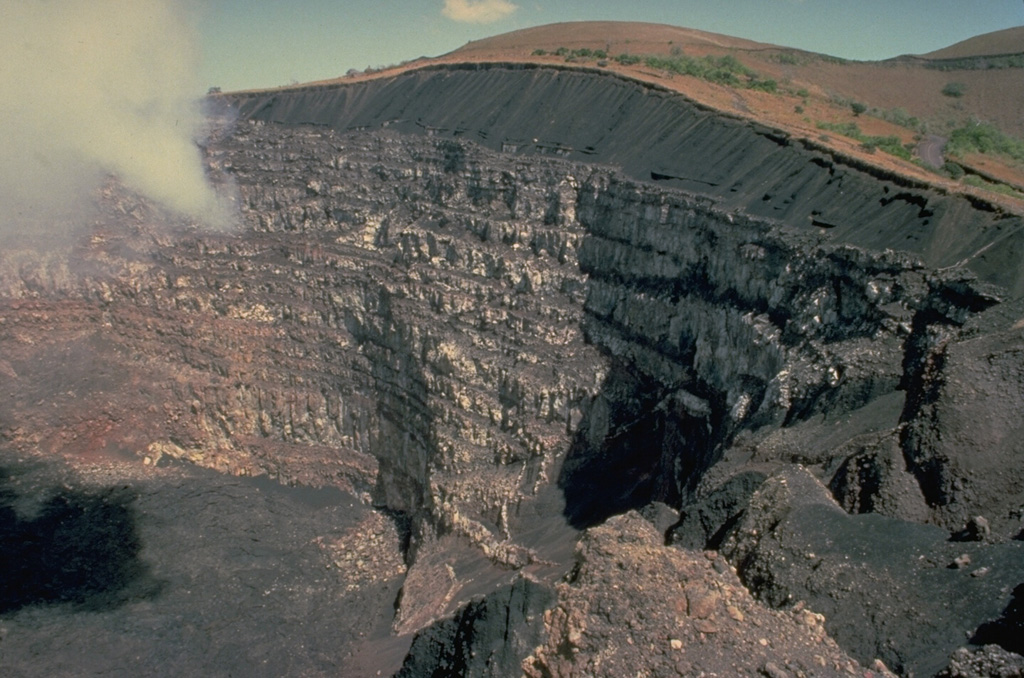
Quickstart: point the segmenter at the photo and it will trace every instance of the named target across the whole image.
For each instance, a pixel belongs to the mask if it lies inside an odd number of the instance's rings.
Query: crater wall
[[[626,79],[583,70],[523,65],[471,64],[460,66],[421,69],[398,76],[356,84],[336,84],[231,96],[244,118],[280,123],[325,125],[339,131],[388,130],[470,140],[493,150],[534,155],[547,155],[615,166],[632,178],[690,190],[713,197],[722,208],[777,220],[796,228],[826,233],[832,241],[876,249],[909,251],[934,268],[965,264],[982,277],[1024,294],[1019,264],[1022,243],[1021,220],[978,202],[947,195],[831,152],[778,131],[700,107],[679,94]]]
[[[7,454],[89,460],[118,458],[157,468],[183,461],[237,475],[267,475],[282,483],[346,489],[374,509],[372,524],[390,523],[389,539],[323,547],[337,564],[344,549],[360,555],[341,583],[349,587],[374,571],[374,549],[401,590],[387,635],[405,640],[405,672],[451,665],[484,676],[496,666],[565,666],[563,648],[602,653],[615,623],[588,602],[605,579],[623,587],[606,601],[644,643],[683,625],[669,651],[706,652],[709,641],[721,663],[775,660],[729,648],[754,646],[744,615],[784,625],[778,653],[810,676],[882,660],[904,672],[940,669],[973,627],[1013,624],[1011,592],[1021,581],[1019,451],[1013,442],[1022,406],[1013,360],[1024,340],[1018,291],[1020,219],[859,166],[750,123],[713,114],[667,92],[582,71],[495,66],[418,71],[387,81],[232,96],[242,118],[206,146],[211,178],[236,188],[243,225],[238,233],[203,233],[113,186],[103,196],[104,213],[69,257],[12,250],[0,254],[0,369],[11,396],[0,414],[0,443]],[[648,618],[629,608],[628,588],[667,586]],[[352,665],[369,666],[377,638],[338,649]],[[946,567],[962,548],[948,539],[973,539],[965,551],[986,570]],[[619,660],[667,670],[676,660],[626,653]],[[810,648],[827,633],[838,640],[821,667]],[[931,603],[953,589],[964,603],[945,616]],[[787,614],[763,615],[740,586]],[[913,619],[930,617],[928,636],[913,633]],[[905,573],[889,566],[895,550]]]

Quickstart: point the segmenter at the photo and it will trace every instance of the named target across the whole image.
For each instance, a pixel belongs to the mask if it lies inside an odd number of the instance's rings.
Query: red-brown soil
[[[799,50],[685,28],[638,22],[574,22],[529,28],[472,42],[450,53],[433,58],[424,58],[369,73],[361,73],[313,84],[327,84],[393,76],[409,70],[442,64],[503,62],[552,64],[561,67],[595,68],[674,90],[697,102],[728,114],[757,120],[870,163],[955,192],[976,193],[1013,211],[1024,211],[1024,200],[982,191],[883,152],[868,152],[858,141],[819,129],[818,123],[856,123],[866,136],[897,136],[905,144],[914,144],[920,132],[891,123],[870,113],[855,116],[849,103],[858,102],[878,111],[902,110],[924,123],[931,134],[943,135],[973,119],[984,120],[1015,136],[1024,136],[1024,89],[1020,88],[1021,69],[941,70],[928,66],[936,59],[955,59],[1023,51],[1024,27],[983,35],[923,56],[906,56],[879,62],[855,62]],[[643,55],[732,56],[763,77],[778,82],[778,93],[729,86],[649,68],[642,64],[624,66],[612,59],[568,59],[551,53],[559,48],[603,50],[610,56],[622,54]],[[1013,186],[1024,186],[1024,170],[990,155],[971,159],[970,165]],[[941,92],[951,82],[963,84],[963,96],[949,97]]]

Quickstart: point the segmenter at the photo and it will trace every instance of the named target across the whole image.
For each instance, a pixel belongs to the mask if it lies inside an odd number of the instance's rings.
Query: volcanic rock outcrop
[[[254,671],[361,675],[378,670],[407,675],[622,675],[623,667],[653,675],[843,675],[865,670],[932,676],[965,644],[1010,646],[1024,576],[1020,442],[1022,310],[1021,218],[879,172],[767,129],[697,108],[676,95],[595,73],[495,66],[417,71],[385,81],[233,96],[240,119],[207,144],[211,178],[236,190],[243,226],[238,233],[211,233],[177,221],[111,185],[94,228],[67,257],[12,250],[0,256],[0,373],[3,377],[0,441],[13,479],[48,458],[107,471],[60,479],[70,487],[124,474],[143,496],[117,499],[143,534],[129,556],[137,574],[89,619],[105,629],[96,646],[121,642],[143,612],[159,619],[160,599],[185,600],[172,540],[196,540],[199,521],[158,537],[184,480],[239,496],[238,511],[273,515],[273,544],[248,558],[221,539],[237,562],[281,568],[293,604],[317,611],[308,629],[286,625],[264,643],[290,647],[288,663]],[[84,625],[81,609],[35,611],[43,601],[7,600],[0,650],[13,670],[27,672],[34,652],[61,652],[38,615]],[[276,506],[193,466],[348,494],[311,509],[299,558],[285,557],[283,521],[302,521],[290,494]],[[334,647],[297,641],[325,633],[326,597],[375,623],[345,626]],[[163,653],[198,658],[223,635],[155,632]],[[231,591],[239,616],[256,619],[271,583]],[[33,511],[7,498],[6,523],[23,530]],[[160,558],[163,585],[148,583],[146,565]],[[349,496],[361,499],[344,520],[333,516]],[[968,647],[949,672],[973,665]],[[197,659],[169,667],[171,673],[197,669]],[[207,629],[226,627],[209,608]]]

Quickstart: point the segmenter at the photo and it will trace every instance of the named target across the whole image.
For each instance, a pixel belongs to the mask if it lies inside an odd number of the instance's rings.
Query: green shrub
[[[872,114],[882,119],[897,125],[910,129],[921,131],[922,126],[920,121],[917,117],[910,115],[904,108],[897,108],[886,110],[875,110]]]
[[[759,80],[761,79],[753,78],[748,83],[748,87],[751,89],[755,89],[771,93],[776,93],[778,90],[777,82],[773,79]]]
[[[820,129],[831,131],[856,139],[860,140],[864,138],[859,126],[855,122],[835,123],[823,122],[819,121],[816,126]]]
[[[706,73],[703,77],[710,82],[732,86],[740,85],[740,81],[736,73],[726,68],[713,68]]]
[[[867,107],[864,103],[855,101],[850,103],[850,106],[852,111],[855,116],[859,116],[867,111]]]
[[[892,155],[905,160],[910,160],[912,156],[912,152],[903,145],[898,136],[887,136],[883,137],[877,136],[868,137],[867,142],[872,144],[881,150]]]
[[[831,123],[818,121],[817,128],[835,132],[861,142],[862,148],[872,153],[876,150],[881,150],[891,155],[907,160],[911,160],[911,151],[903,145],[898,136],[866,136],[855,122],[839,123]]]
[[[950,134],[947,152],[953,155],[962,155],[970,153],[976,153],[1000,155],[1024,163],[1024,141],[1007,135],[992,125],[978,121],[972,121],[965,126],[955,129]]]
[[[605,50],[593,50],[589,48],[581,48],[570,50],[564,47],[560,47],[554,54],[564,57],[570,62],[575,62],[579,60],[602,59],[607,59],[607,54]]]
[[[737,58],[730,55],[719,57],[708,56],[697,58],[686,56],[679,50],[673,50],[672,56],[650,55],[642,56],[623,53],[611,58],[618,63],[627,66],[642,63],[650,68],[675,74],[696,77],[711,82],[733,86],[745,85],[752,88],[775,93],[779,90],[778,82],[771,79],[761,79],[757,72],[743,65]],[[600,49],[590,53],[597,58],[606,58],[606,53]],[[571,55],[579,56],[579,50]]]
[[[952,179],[957,180],[961,179],[965,174],[965,170],[958,164],[951,161],[946,161],[943,167],[944,171],[948,173]]]
[[[547,55],[547,54],[546,50],[538,48],[533,51],[532,55],[535,56],[543,56]]]
[[[667,71],[671,73],[696,77],[719,84],[736,85],[740,84],[740,76],[750,79],[757,78],[757,73],[746,67],[737,59],[730,55],[717,58],[710,56],[699,58],[693,58],[685,56],[672,56],[668,57],[655,55],[651,55],[644,58],[644,64],[651,68]]]
[[[1009,185],[1002,183],[992,183],[976,175],[968,174],[963,177],[962,182],[965,184],[1004,195],[1020,198],[1024,197],[1024,195]]]
[[[955,98],[963,97],[966,88],[964,84],[957,82],[950,82],[945,85],[941,91],[944,96]]]

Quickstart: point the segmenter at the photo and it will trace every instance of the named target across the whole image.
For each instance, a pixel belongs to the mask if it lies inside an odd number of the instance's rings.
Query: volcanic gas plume
[[[0,236],[32,230],[45,234],[56,223],[75,219],[89,202],[89,195],[106,176],[114,175],[130,188],[173,211],[207,225],[221,227],[228,223],[228,211],[206,181],[196,140],[201,136],[203,124],[195,76],[196,54],[192,4],[162,0],[21,0],[4,4],[4,18],[0,25],[0,92],[0,126],[4,131],[4,148],[0,152],[0,203],[5,207],[0,223]]]

